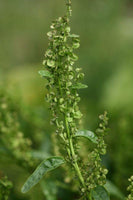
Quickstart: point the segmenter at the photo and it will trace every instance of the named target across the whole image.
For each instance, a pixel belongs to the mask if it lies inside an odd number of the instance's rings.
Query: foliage
[[[0,179],[0,200],[8,200],[8,197],[12,188],[13,187],[12,182],[9,181],[7,177],[4,177]]]
[[[60,157],[49,157],[49,158],[43,161],[37,168],[33,173],[28,179],[24,185],[22,189],[22,192],[25,193],[28,191],[35,185],[39,182],[46,173],[55,169],[64,163],[64,159]]]
[[[18,119],[17,113],[16,112],[15,107],[12,103],[12,102],[11,98],[7,95],[5,95],[5,93],[1,92],[0,95],[0,142],[2,146],[2,150],[3,149],[8,152],[8,153],[11,157],[15,159],[15,161],[24,167],[28,168],[33,166],[33,163],[32,158],[29,152],[30,152],[31,148],[31,142],[29,139],[25,138],[24,137],[24,136],[20,129],[20,125]]]

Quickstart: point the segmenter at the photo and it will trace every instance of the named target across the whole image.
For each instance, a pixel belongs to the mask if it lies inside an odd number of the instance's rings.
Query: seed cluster
[[[133,200],[133,177],[132,175],[129,179],[130,184],[127,189],[130,193],[127,198],[127,200]]]
[[[51,122],[56,124],[58,128],[57,132],[67,139],[66,137],[64,121],[64,115],[66,115],[69,125],[70,131],[72,135],[77,131],[76,124],[76,120],[80,119],[82,116],[78,106],[80,99],[77,89],[85,86],[82,84],[80,84],[80,80],[85,76],[81,71],[81,68],[74,68],[73,66],[75,61],[79,60],[78,59],[77,55],[72,52],[80,46],[79,41],[79,36],[74,34],[70,34],[69,20],[68,15],[64,16],[65,17],[60,17],[52,23],[51,27],[51,31],[47,33],[49,41],[48,49],[45,54],[45,59],[43,63],[47,72],[47,77],[48,81],[47,88],[49,92],[46,96],[47,101],[50,103],[50,110],[51,108],[53,118],[52,118]]]
[[[15,158],[16,162],[21,164],[22,166],[27,167],[31,167],[33,164],[32,159],[30,154],[28,153],[31,147],[31,142],[29,139],[25,138],[24,137],[23,133],[20,131],[20,127],[19,124],[15,107],[13,102],[11,98],[7,95],[1,92],[0,97],[0,140],[5,149],[9,154],[11,157]]]
[[[93,151],[89,153],[88,158],[88,163],[86,167],[87,173],[85,173],[86,179],[86,185],[87,185],[89,190],[91,190],[97,186],[98,185],[104,185],[106,182],[106,175],[108,172],[108,171],[103,165],[102,167],[101,160],[101,155],[107,154],[106,153],[106,145],[104,141],[104,138],[107,133],[108,120],[107,113],[106,111],[104,114],[99,116],[101,123],[100,122],[99,127],[96,131],[98,139],[98,142],[95,147]]]
[[[10,193],[10,191],[12,188],[13,187],[12,182],[9,181],[7,177],[4,177],[0,179],[0,199],[3,200],[8,200],[8,197]]]

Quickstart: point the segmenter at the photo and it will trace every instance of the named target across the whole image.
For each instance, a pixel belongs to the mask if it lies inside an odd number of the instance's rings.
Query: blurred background
[[[81,45],[77,52],[79,59],[76,65],[82,67],[85,74],[85,78],[84,83],[88,85],[88,89],[80,91],[82,99],[80,104],[82,112],[84,113],[83,122],[84,127],[91,130],[96,130],[98,123],[98,115],[107,110],[109,114],[109,135],[107,138],[108,148],[108,152],[103,161],[109,170],[108,179],[110,180],[126,194],[126,188],[128,184],[128,177],[133,174],[133,0],[76,0],[72,0],[73,15],[71,21],[72,33],[80,35]],[[53,131],[49,124],[50,117],[47,103],[45,102],[44,97],[46,92],[45,87],[45,81],[39,77],[38,72],[41,68],[45,50],[48,42],[46,34],[50,28],[51,21],[64,14],[66,8],[63,0],[0,0],[0,90],[3,96],[10,96],[9,101],[10,106],[18,114],[17,119],[20,125],[20,128],[24,135],[32,140],[32,147],[37,150],[42,150],[49,154],[51,153],[51,134]],[[20,194],[20,189],[28,173],[16,166],[10,159],[10,171],[9,168],[9,160],[2,157],[0,163],[0,171],[9,177],[13,182],[15,188],[10,198],[14,200],[25,199],[45,199],[41,194],[37,195],[37,188],[27,195]],[[65,199],[65,197],[60,197],[60,199]],[[71,195],[67,198],[72,199]],[[49,200],[55,200],[50,197]],[[118,198],[112,197],[113,200]]]

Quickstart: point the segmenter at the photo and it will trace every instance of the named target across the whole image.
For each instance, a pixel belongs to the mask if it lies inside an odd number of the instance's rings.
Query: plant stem
[[[83,176],[82,175],[80,169],[76,160],[76,156],[73,144],[72,135],[70,133],[69,125],[66,113],[65,112],[64,117],[66,129],[67,134],[69,142],[69,147],[70,148],[66,147],[70,161],[72,158],[73,164],[73,166],[75,170],[81,184],[86,191],[86,187]],[[60,94],[63,99],[62,87],[61,89],[61,86],[60,81],[58,78],[59,92]],[[87,200],[92,200],[91,196],[92,195],[87,192],[86,193],[87,197]]]
[[[69,124],[67,118],[66,114],[65,117],[65,121],[66,129],[69,141],[71,155],[69,155],[70,159],[72,158],[73,162],[73,166],[80,181],[83,187],[86,189],[86,187],[83,176],[82,175],[80,169],[76,160],[76,155],[74,149],[72,137],[70,134]],[[87,192],[86,193],[87,197],[88,200],[92,200],[91,196],[92,195]]]
[[[83,186],[84,187],[85,187],[85,183],[82,175],[76,160],[76,157],[74,149],[73,144],[72,138],[70,134],[69,126],[66,114],[65,117],[65,121],[66,129],[69,141],[70,149],[71,153],[71,157],[72,157],[74,163],[73,164],[73,165],[75,169],[75,171],[76,171],[80,181]]]

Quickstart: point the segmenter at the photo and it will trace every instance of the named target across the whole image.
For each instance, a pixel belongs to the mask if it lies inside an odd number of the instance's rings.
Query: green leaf
[[[78,130],[80,131],[76,132],[75,137],[84,137],[88,139],[94,143],[97,144],[98,140],[97,142],[98,139],[96,135],[91,131],[87,130]]]
[[[23,192],[21,193],[25,193],[27,192],[41,180],[46,173],[55,169],[61,165],[65,162],[63,158],[62,157],[58,157],[55,156],[51,157],[43,161],[36,169],[33,173],[27,180],[23,186],[21,190]]]
[[[87,85],[80,83],[78,83],[74,85],[71,87],[74,89],[83,89],[89,87]]]
[[[74,38],[79,38],[79,35],[74,34],[70,34],[69,37]]]
[[[92,196],[94,199],[95,200],[110,200],[109,194],[108,193],[106,189],[102,186],[97,186],[92,192]]]
[[[52,77],[52,75],[49,71],[45,70],[41,70],[38,72],[41,76],[42,77]]]
[[[43,193],[46,199],[47,200],[57,200],[57,195],[58,189],[56,185],[55,181],[50,179],[51,180],[48,179],[46,180],[42,180],[40,183],[42,190]]]
[[[124,199],[124,195],[122,193],[119,189],[120,188],[118,188],[110,181],[108,179],[105,185],[105,187],[111,196],[112,195],[118,197],[120,199]]]

